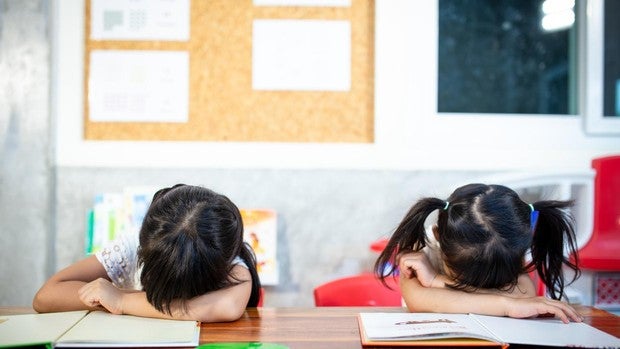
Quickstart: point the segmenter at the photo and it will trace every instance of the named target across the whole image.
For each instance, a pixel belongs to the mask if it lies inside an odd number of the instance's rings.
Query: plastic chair
[[[538,296],[545,296],[546,294],[546,286],[542,281],[539,276],[536,270],[532,270],[529,274],[530,277],[534,283],[536,290],[537,297]]]
[[[321,285],[314,289],[314,298],[316,306],[401,306],[401,294],[397,281],[391,277],[386,278],[386,282],[392,289],[386,287],[371,272],[334,280]]]
[[[264,303],[264,298],[265,292],[263,287],[261,287],[259,291],[259,298],[258,302],[257,307],[263,307]]]
[[[381,238],[371,243],[370,247],[371,251],[378,253],[381,253],[385,248],[388,242],[388,239],[386,238]]]
[[[593,229],[591,238],[587,243],[578,253],[581,268],[602,271],[620,271],[620,155],[593,159],[592,166],[596,172],[594,182],[594,196]]]

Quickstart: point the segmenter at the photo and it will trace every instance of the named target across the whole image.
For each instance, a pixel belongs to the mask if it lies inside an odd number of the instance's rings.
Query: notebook
[[[557,319],[550,318],[520,319],[470,314],[416,313],[359,313],[358,320],[360,329],[362,344],[376,346],[386,345],[427,346],[494,346],[507,347],[511,344],[543,346],[581,347],[596,348],[620,348],[620,339],[586,324],[573,322],[566,324]]]
[[[200,323],[195,321],[188,321],[148,318],[126,315],[115,315],[101,311],[74,311],[39,314],[31,314],[0,316],[0,348],[41,345],[52,347],[195,347],[199,344]]]

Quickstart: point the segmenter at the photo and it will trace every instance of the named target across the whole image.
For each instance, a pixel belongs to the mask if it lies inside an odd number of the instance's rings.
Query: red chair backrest
[[[593,234],[593,239],[595,235],[616,235],[615,239],[620,239],[620,156],[612,156],[593,159],[592,166],[596,171],[595,183]]]
[[[371,272],[330,281],[319,286],[314,289],[315,306],[401,306],[401,294],[397,280],[390,277],[386,278],[387,283],[391,289],[382,284]]]
[[[578,253],[581,268],[604,271],[620,271],[620,155],[592,159],[592,166],[596,171],[594,183],[594,207],[592,236],[588,242]]]
[[[259,298],[258,302],[257,307],[262,307],[264,304],[264,297],[265,291],[264,293],[264,288],[261,287],[259,291]]]
[[[540,278],[537,271],[535,270],[534,270],[529,273],[529,275],[533,282],[535,286],[537,296],[545,296],[546,294],[546,286],[542,280]]]

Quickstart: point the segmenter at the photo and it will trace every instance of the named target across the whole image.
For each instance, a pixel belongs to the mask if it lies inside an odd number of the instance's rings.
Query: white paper
[[[87,314],[87,310],[79,311],[38,314],[26,314],[18,315],[0,316],[0,347],[25,346],[41,345],[54,343],[57,339]]]
[[[366,337],[372,340],[393,341],[438,339],[443,338],[474,338],[492,341],[497,341],[496,337],[488,331],[477,322],[466,314],[411,313],[360,313],[360,319],[361,319]]]
[[[91,0],[91,39],[96,40],[156,40],[185,41],[189,40],[190,24],[190,13],[189,0]]]
[[[89,117],[91,121],[100,122],[112,121],[119,122],[188,122],[189,96],[189,53],[184,51],[143,51],[93,50],[90,57],[89,82]]]
[[[584,323],[577,323],[573,322],[566,324],[556,319],[520,319],[470,314],[420,313],[360,313],[360,317],[366,338],[378,341],[398,341],[447,338],[480,338],[502,343],[542,346],[605,348],[620,348],[620,339]]]
[[[350,91],[351,79],[351,29],[349,21],[331,20],[254,20],[253,27],[253,52],[252,85],[255,90],[295,90],[318,91]]]
[[[285,6],[316,7],[350,7],[351,0],[254,0],[253,2],[254,6]]]
[[[566,324],[557,319],[517,319],[505,317],[497,317],[471,314],[471,316],[476,319],[481,323],[491,332],[497,336],[502,342],[514,344],[545,346],[579,347],[598,348],[620,348],[620,339],[595,328],[584,323],[571,322]]]
[[[56,347],[176,347],[194,347],[198,345],[200,328],[195,321],[150,318],[127,315],[116,315],[101,311],[95,311],[90,313],[63,335],[56,343]]]

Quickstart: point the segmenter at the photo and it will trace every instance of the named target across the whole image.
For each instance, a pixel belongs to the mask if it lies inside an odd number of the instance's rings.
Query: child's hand
[[[78,294],[81,301],[89,307],[96,307],[100,306],[114,314],[122,314],[122,301],[123,291],[114,286],[110,281],[103,278],[100,278],[88,283],[79,289]]]
[[[582,318],[572,306],[564,302],[551,299],[544,297],[520,298],[507,298],[508,304],[506,314],[506,316],[517,318],[525,318],[541,316],[553,316],[557,317],[565,323],[570,321],[581,322]]]
[[[403,253],[399,255],[397,260],[401,275],[405,276],[407,278],[417,278],[422,286],[427,287],[431,287],[438,274],[432,266],[427,256],[424,252],[410,252],[408,253]]]

